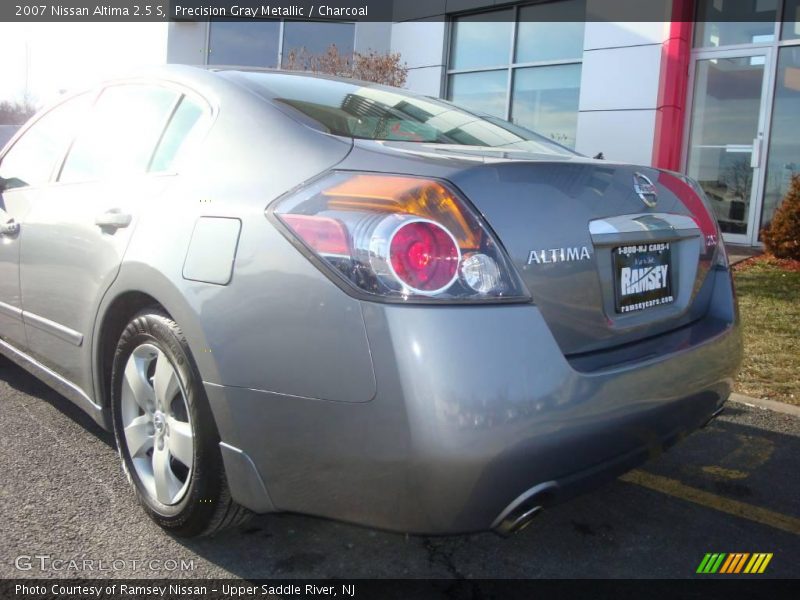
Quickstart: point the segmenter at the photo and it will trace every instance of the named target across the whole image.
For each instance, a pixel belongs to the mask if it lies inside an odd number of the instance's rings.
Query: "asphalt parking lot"
[[[258,516],[238,530],[194,542],[171,539],[148,520],[136,505],[121,472],[111,437],[65,399],[0,356],[0,577],[225,577],[258,578],[318,577],[359,578],[400,577],[432,578],[637,577],[692,577],[706,552],[774,553],[763,577],[797,577],[800,552],[800,418],[731,402],[724,416],[641,469],[593,493],[545,511],[528,529],[508,539],[490,533],[455,537],[419,537],[394,534],[292,514]],[[104,572],[52,568],[51,560],[106,561]],[[152,559],[184,561],[190,569],[166,572],[163,567],[143,565]],[[40,571],[41,559],[33,559],[31,570],[17,570],[18,556],[47,555],[48,570]]]

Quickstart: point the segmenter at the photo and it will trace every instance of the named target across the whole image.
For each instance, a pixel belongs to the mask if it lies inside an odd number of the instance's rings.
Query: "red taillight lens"
[[[389,244],[390,262],[397,277],[411,289],[429,293],[445,289],[452,284],[456,276],[460,259],[460,252],[456,242],[451,233],[435,223],[427,221],[413,221],[402,225],[395,231]]]
[[[325,217],[291,214],[283,215],[283,220],[299,237],[318,253],[324,255],[349,255],[349,248],[347,231],[342,223],[334,219]]]
[[[314,183],[281,199],[267,211],[285,226],[287,234],[300,241],[324,262],[331,275],[345,280],[358,291],[379,299],[399,301],[453,300],[458,301],[530,300],[506,256],[478,214],[447,183],[419,177],[340,172],[330,174]]]
[[[690,212],[702,234],[703,255],[709,260],[714,257],[715,263],[727,268],[727,257],[720,229],[709,201],[701,186],[695,181],[687,177],[669,173],[663,171],[659,177],[659,182],[676,195],[683,204]]]

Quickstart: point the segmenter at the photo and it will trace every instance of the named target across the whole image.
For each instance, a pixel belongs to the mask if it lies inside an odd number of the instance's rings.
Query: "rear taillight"
[[[687,177],[686,181],[700,201],[700,206],[696,209],[692,211],[695,218],[703,233],[707,250],[712,244],[714,247],[713,265],[728,269],[728,263],[727,253],[719,224],[715,216],[714,211],[709,200],[702,187],[694,180]]]
[[[691,214],[702,235],[703,255],[709,259],[713,259],[713,264],[724,268],[728,266],[726,250],[724,245],[720,228],[708,199],[703,189],[697,182],[690,178],[682,175],[666,172],[662,172],[659,177],[659,182],[676,195]]]
[[[276,217],[292,241],[299,242],[322,262],[325,270],[354,290],[378,299],[404,302],[437,300],[479,302],[529,299],[505,254],[479,215],[449,185],[439,181],[417,177],[339,172],[330,175],[279,200],[267,211]]]

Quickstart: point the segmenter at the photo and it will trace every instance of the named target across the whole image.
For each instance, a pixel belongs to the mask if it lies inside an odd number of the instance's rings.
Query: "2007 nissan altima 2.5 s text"
[[[741,340],[731,274],[716,222],[700,186],[679,173],[588,159],[523,128],[437,100],[374,84],[289,73],[170,66],[73,94],[35,116],[6,146],[0,157],[0,351],[66,396],[114,433],[124,470],[145,511],[162,527],[184,537],[214,532],[256,513],[292,511],[411,533],[510,532],[522,527],[541,509],[615,477],[704,424],[721,411],[741,359]]]

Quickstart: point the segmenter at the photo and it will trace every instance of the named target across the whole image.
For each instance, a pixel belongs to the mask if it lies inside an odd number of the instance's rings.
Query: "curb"
[[[776,412],[790,415],[800,417],[800,406],[797,406],[771,400],[754,398],[740,394],[732,393],[729,398],[729,401],[753,407],[757,407],[763,410],[769,410]]]

